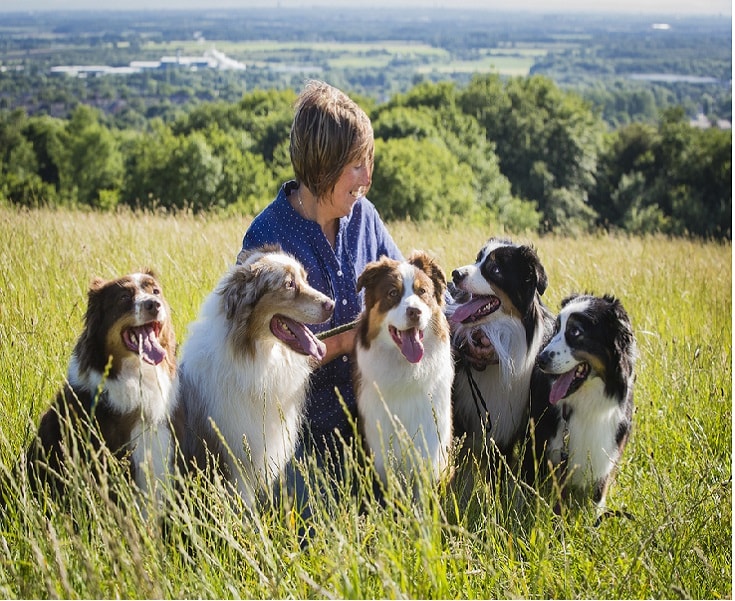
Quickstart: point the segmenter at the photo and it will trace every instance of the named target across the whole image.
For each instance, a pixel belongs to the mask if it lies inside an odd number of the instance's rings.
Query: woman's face
[[[335,213],[335,217],[340,217],[347,216],[358,197],[363,196],[369,185],[371,180],[371,171],[367,159],[356,163],[349,163],[343,170],[334,188],[331,199],[331,205],[334,209]]]

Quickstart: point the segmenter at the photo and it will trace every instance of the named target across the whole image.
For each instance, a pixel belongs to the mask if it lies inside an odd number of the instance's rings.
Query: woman
[[[244,236],[243,249],[276,243],[301,261],[307,271],[310,284],[335,300],[335,310],[330,322],[312,326],[315,333],[354,322],[362,308],[362,298],[356,291],[357,278],[367,264],[385,255],[402,260],[401,253],[385,227],[374,206],[365,196],[370,187],[373,167],[374,147],[373,129],[368,117],[358,105],[339,90],[323,82],[309,81],[298,98],[290,136],[290,156],[296,179],[283,184],[275,200],[255,218]],[[327,353],[321,365],[312,376],[310,393],[307,402],[305,430],[301,450],[315,450],[320,464],[327,450],[339,457],[340,446],[335,435],[337,431],[345,441],[352,437],[352,428],[337,395],[342,397],[349,410],[356,415],[356,404],[352,384],[351,352],[354,344],[355,330],[349,330],[326,338]]]

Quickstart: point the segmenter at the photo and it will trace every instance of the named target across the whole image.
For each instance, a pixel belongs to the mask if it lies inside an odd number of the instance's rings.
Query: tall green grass
[[[732,390],[732,252],[730,243],[608,236],[517,238],[534,243],[550,277],[545,299],[553,311],[570,291],[610,292],[621,298],[631,317],[639,346],[634,430],[607,504],[631,513],[634,519],[612,518],[595,527],[591,508],[555,517],[547,498],[527,490],[508,496],[513,483],[476,484],[464,498],[442,488],[421,487],[417,499],[406,497],[399,487],[390,487],[384,507],[371,500],[371,476],[356,464],[343,488],[356,489],[363,504],[350,495],[332,496],[334,485],[309,463],[302,467],[316,480],[317,492],[308,545],[302,542],[299,518],[283,510],[248,511],[229,498],[222,483],[195,482],[182,492],[166,491],[167,504],[148,507],[147,514],[134,510],[136,493],[116,469],[102,485],[117,491],[124,503],[110,503],[85,471],[71,468],[68,507],[63,511],[49,499],[32,497],[24,474],[11,473],[38,420],[63,380],[70,352],[81,328],[88,282],[95,276],[110,278],[146,265],[157,270],[172,308],[179,342],[206,295],[236,257],[247,219],[41,211],[21,212],[0,208],[0,428],[0,467],[10,483],[0,526],[0,596],[7,598],[203,597],[395,598],[723,598],[732,596],[731,394]],[[404,254],[418,247],[432,253],[447,270],[473,261],[480,245],[497,230],[394,223],[389,226]]]

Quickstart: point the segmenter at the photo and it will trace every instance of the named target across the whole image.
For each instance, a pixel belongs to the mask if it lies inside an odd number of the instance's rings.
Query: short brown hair
[[[371,174],[374,160],[374,136],[370,119],[362,109],[343,92],[322,81],[311,80],[307,82],[295,105],[295,114],[290,133],[290,157],[296,178],[307,187],[318,198],[331,193],[345,167],[352,162],[367,161]]]

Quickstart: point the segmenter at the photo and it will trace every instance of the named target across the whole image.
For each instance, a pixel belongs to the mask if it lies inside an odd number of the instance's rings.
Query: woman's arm
[[[355,328],[350,329],[325,339],[323,341],[326,347],[326,354],[321,364],[325,364],[342,355],[351,353],[354,347],[356,332]]]

